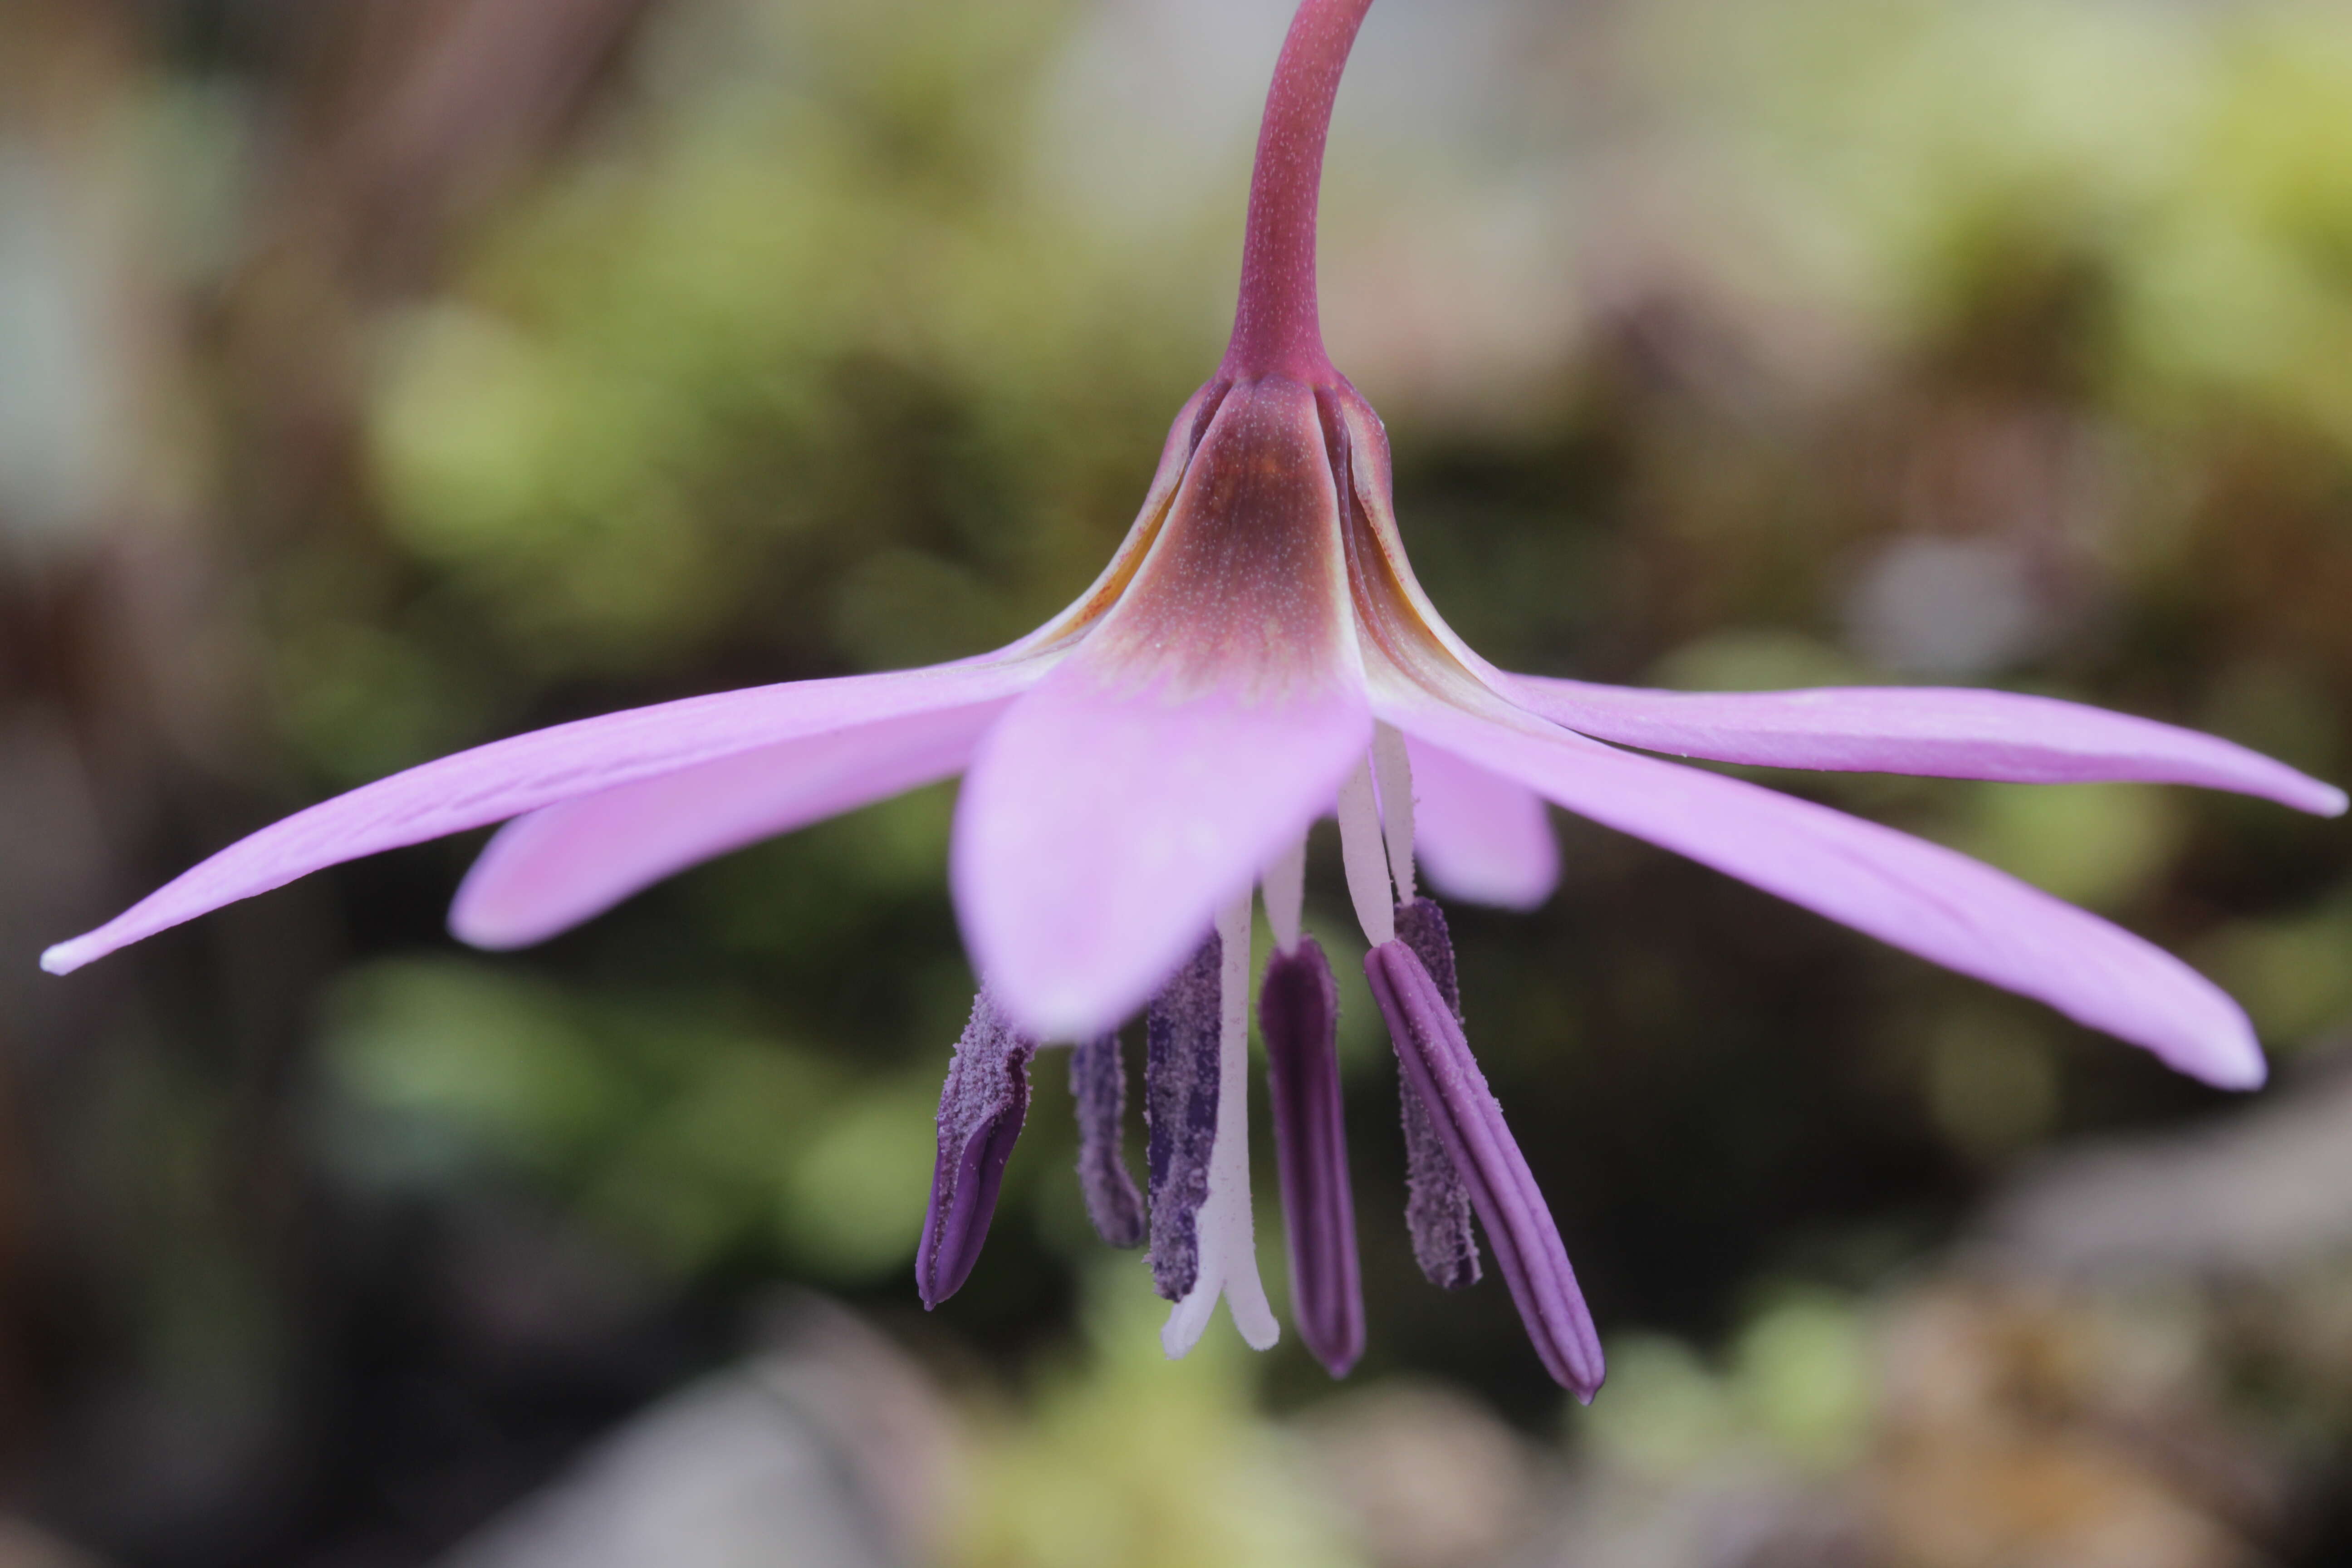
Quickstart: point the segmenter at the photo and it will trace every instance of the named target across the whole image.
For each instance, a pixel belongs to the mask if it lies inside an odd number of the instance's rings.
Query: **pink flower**
[[[1314,223],[1325,132],[1342,65],[1370,0],[1303,0],[1278,63],[1258,149],[1235,332],[1218,374],[1180,411],[1137,523],[1098,581],[1062,615],[1006,649],[932,668],[745,689],[565,724],[446,757],[311,807],[225,849],[106,924],[43,954],[58,974],[196,915],[349,858],[504,820],[456,896],[452,931],[495,950],[546,939],[693,863],[922,784],[963,773],[952,850],[953,894],[983,991],[942,1097],[939,1178],[917,1271],[928,1301],[951,1292],[972,1266],[1027,1100],[1027,1073],[1039,1041],[1074,1041],[1088,1205],[1109,1239],[1134,1245],[1146,1224],[1116,1142],[1125,1079],[1114,1031],[1148,1005],[1151,1260],[1174,1309],[1164,1341],[1178,1354],[1198,1338],[1220,1294],[1253,1344],[1276,1337],[1253,1260],[1244,1116],[1250,892],[1262,880],[1278,951],[1262,998],[1298,1320],[1310,1346],[1337,1373],[1354,1362],[1363,1332],[1331,1047],[1335,1004],[1323,953],[1298,930],[1303,835],[1336,805],[1370,982],[1401,1054],[1413,1183],[1412,1233],[1425,1271],[1447,1286],[1477,1278],[1475,1215],[1552,1375],[1587,1398],[1601,1379],[1601,1354],[1553,1224],[1467,1048],[1443,918],[1417,891],[1417,868],[1455,896],[1525,907],[1549,893],[1555,868],[1544,800],[1690,857],[1934,962],[2042,1001],[2214,1085],[2254,1087],[2265,1067],[2244,1015],[2188,966],[2134,936],[1959,854],[1753,784],[1643,752],[1763,765],[2030,781],[2142,780],[2236,789],[2319,814],[2343,811],[2343,793],[2225,741],[2059,701],[1988,691],[1899,689],[1681,696],[1505,673],[1449,631],[1413,579],[1391,510],[1388,444],[1379,417],[1326,357],[1316,316]]]

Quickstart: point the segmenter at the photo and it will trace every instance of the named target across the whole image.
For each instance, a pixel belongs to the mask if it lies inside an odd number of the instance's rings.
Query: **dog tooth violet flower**
[[[1365,971],[1400,1058],[1413,1250],[1433,1281],[1459,1288],[1480,1277],[1474,1218],[1551,1375],[1586,1398],[1602,1379],[1601,1353],[1555,1225],[1469,1048],[1445,924],[1417,875],[1456,897],[1527,907],[1549,891],[1555,866],[1544,801],[1681,853],[1936,963],[2035,998],[2215,1085],[2258,1085],[2264,1063],[2244,1015],[2189,967],[2137,938],[1960,854],[1748,782],[1643,752],[1750,764],[2032,781],[2142,780],[2234,789],[2320,814],[2344,810],[2342,793],[2232,743],[2138,719],[2005,692],[1916,689],[1675,695],[1510,674],[1490,667],[1447,628],[1412,578],[1391,509],[1389,448],[1380,419],[1324,353],[1315,300],[1315,216],[1326,129],[1343,64],[1370,0],[1303,0],[1277,62],[1257,149],[1234,332],[1217,374],[1180,411],[1135,526],[1097,583],[1047,626],[1001,651],[930,668],[776,685],[686,700],[553,727],[436,761],[309,808],[229,847],[102,926],[43,955],[58,974],[205,911],[349,858],[504,821],[457,893],[451,929],[476,946],[509,949],[555,934],[677,870],[761,838],[961,772],[950,880],[982,991],[942,1092],[935,1189],[916,1271],[927,1303],[955,1290],[978,1257],[1042,1043],[1070,1041],[1087,1207],[1110,1242],[1149,1245],[1155,1282],[1174,1302],[1163,1343],[1182,1354],[1223,1298],[1244,1337],[1263,1347],[1277,1333],[1255,1268],[1244,1115],[1251,896],[1261,888],[1276,949],[1259,994],[1297,1328],[1335,1375],[1356,1361],[1365,1333],[1334,1054],[1335,989],[1324,951],[1300,930],[1305,831],[1336,809],[1349,894],[1370,947]],[[1118,1145],[1127,1076],[1117,1029],[1146,1014],[1147,1186],[1138,1194]]]

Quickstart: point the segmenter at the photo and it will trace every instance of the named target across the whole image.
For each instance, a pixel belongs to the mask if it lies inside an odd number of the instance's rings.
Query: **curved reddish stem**
[[[1301,0],[1275,68],[1262,124],[1253,178],[1234,329],[1220,374],[1237,378],[1279,374],[1312,383],[1337,377],[1321,342],[1316,286],[1316,219],[1328,126],[1343,67],[1370,0]]]

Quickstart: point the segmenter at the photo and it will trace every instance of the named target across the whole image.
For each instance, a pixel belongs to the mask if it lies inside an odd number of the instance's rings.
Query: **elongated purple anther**
[[[1432,1110],[1408,1073],[1400,1079],[1400,1100],[1407,1157],[1407,1223],[1416,1259],[1429,1281],[1447,1289],[1465,1289],[1481,1279],[1470,1194],[1437,1130]],[[1456,966],[1444,916],[1433,901],[1422,897],[1401,905],[1396,911],[1396,936],[1419,957],[1456,1024],[1466,1028],[1460,1003]]]
[[[1100,1237],[1112,1247],[1131,1247],[1143,1244],[1145,1221],[1142,1198],[1128,1171],[1123,1157],[1123,1121],[1126,1101],[1126,1070],[1119,1037],[1114,1033],[1080,1042],[1070,1052],[1069,1079],[1079,1131],[1077,1173],[1088,1215]]]
[[[1335,1378],[1346,1375],[1363,1352],[1365,1327],[1336,1047],[1339,995],[1328,959],[1315,938],[1303,936],[1289,952],[1276,952],[1264,976],[1257,1013],[1265,1047],[1276,1159],[1289,1248],[1294,1320],[1307,1346]]]
[[[996,1204],[1003,1172],[1024,1121],[1029,1099],[1028,1068],[1037,1045],[1013,1030],[985,988],[976,997],[969,1023],[950,1062],[937,1118],[938,1149],[933,1184],[917,1260],[917,1282],[927,1310],[960,1289],[979,1257]]]
[[[1150,1203],[1150,1258],[1159,1294],[1171,1300],[1183,1300],[1197,1280],[1199,1268],[1198,1212],[1207,1198],[1210,1163],[1217,1125],[1221,1060],[1221,940],[1213,933],[1151,1002],[1147,1014],[1146,1107]]]
[[[1598,1338],[1549,1212],[1467,1046],[1461,1027],[1421,959],[1401,939],[1374,947],[1365,959],[1368,979],[1395,1042],[1403,1070],[1429,1106],[1435,1129],[1469,1190],[1472,1204],[1540,1358],[1554,1379],[1588,1403],[1603,1380],[1604,1363]]]

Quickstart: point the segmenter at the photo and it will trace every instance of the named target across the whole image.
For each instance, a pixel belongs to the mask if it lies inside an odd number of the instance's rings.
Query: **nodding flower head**
[[[451,929],[478,947],[509,948],[550,937],[697,861],[915,786],[963,773],[952,847],[953,896],[982,987],[940,1106],[938,1173],[916,1272],[927,1305],[955,1290],[976,1264],[1041,1045],[1072,1042],[1086,1204],[1108,1241],[1147,1246],[1156,1283],[1175,1303],[1162,1339],[1171,1355],[1194,1343],[1221,1298],[1251,1344],[1277,1337],[1255,1265],[1244,1122],[1253,891],[1261,889],[1275,950],[1259,994],[1297,1329],[1335,1376],[1356,1361],[1365,1334],[1335,1056],[1336,993],[1322,949],[1300,931],[1305,832],[1335,811],[1370,987],[1396,1047],[1413,1251],[1433,1282],[1459,1289],[1480,1279],[1479,1231],[1550,1375],[1588,1399],[1603,1376],[1600,1347],[1552,1216],[1472,1055],[1445,922],[1418,880],[1467,900],[1528,908],[1549,893],[1556,866],[1545,801],[1685,855],[1925,958],[2042,1001],[2214,1085],[2254,1087],[2264,1063],[2243,1014],[2195,972],[2142,940],[1958,853],[1746,781],[1660,758],[2038,782],[2138,779],[2238,790],[2317,813],[2341,812],[2343,793],[2231,743],[2147,721],[2014,693],[1924,689],[1668,694],[1499,671],[1454,636],[1414,581],[1391,507],[1388,444],[1379,418],[1326,356],[1316,315],[1314,226],[1325,133],[1341,68],[1370,0],[1303,0],[1276,65],[1257,153],[1234,333],[1215,375],[1180,411],[1135,527],[1097,581],[1065,613],[1007,648],[935,668],[726,691],[554,727],[441,759],[313,806],[226,848],[106,924],[43,955],[58,974],[194,916],[354,857],[504,821],[457,893]],[[1139,1010],[1146,1017],[1147,1183],[1139,1193],[1118,1146],[1127,1074],[1117,1031]]]

